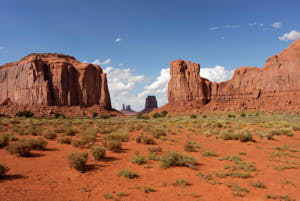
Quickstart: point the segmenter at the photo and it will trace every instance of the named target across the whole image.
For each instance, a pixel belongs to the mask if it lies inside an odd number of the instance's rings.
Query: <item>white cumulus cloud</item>
[[[106,59],[106,60],[102,62],[98,59],[94,60],[92,63],[92,64],[97,65],[105,65],[110,63],[111,61],[111,59],[110,58]]]
[[[280,28],[282,23],[280,22],[276,22],[271,25],[271,26],[276,29],[279,29]]]
[[[205,78],[211,81],[220,82],[226,81],[232,78],[234,71],[235,70],[226,70],[224,66],[220,66],[218,65],[212,68],[202,68],[200,69],[200,73],[201,77]]]
[[[229,29],[236,29],[240,28],[240,25],[225,25],[222,27]]]
[[[145,99],[137,98],[134,91],[137,86],[137,85],[146,81],[146,79],[144,75],[135,75],[134,73],[134,69],[130,68],[122,69],[124,68],[116,68],[112,66],[108,66],[103,70],[107,75],[108,85],[112,102],[113,107],[117,109],[121,109],[122,104],[131,105],[133,109],[136,109],[141,110],[143,107]]]
[[[209,30],[218,30],[220,28],[217,26],[213,26],[215,27],[210,27]]]
[[[288,33],[284,33],[281,37],[280,35],[279,40],[284,41],[295,40],[299,38],[300,38],[300,32],[295,31],[297,30],[293,30]]]
[[[163,68],[160,73],[160,74],[153,83],[144,87],[144,91],[138,94],[138,97],[143,97],[147,95],[161,94],[165,94],[167,93],[167,89],[168,83],[170,79],[170,69],[168,68]]]
[[[139,99],[140,98],[144,98],[148,95],[155,95],[157,98],[158,103],[160,106],[166,104],[168,101],[167,97],[168,83],[170,79],[170,69],[168,68],[163,68],[160,73],[160,74],[155,80],[155,81],[150,84],[145,86],[143,91],[138,94]],[[210,80],[211,81],[221,82],[224,81],[231,79],[234,72],[234,70],[226,70],[225,67],[217,65],[216,67],[210,68],[209,67],[200,69],[200,76]]]
[[[119,37],[115,39],[115,42],[120,42],[121,41],[121,37],[120,39]]]

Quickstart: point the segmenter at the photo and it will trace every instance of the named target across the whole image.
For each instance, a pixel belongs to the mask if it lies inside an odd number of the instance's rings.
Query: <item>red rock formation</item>
[[[281,111],[290,110],[300,110],[299,104],[300,102],[300,39],[299,39],[278,55],[270,57],[263,68],[251,67],[243,67],[236,69],[232,79],[226,82],[217,83],[213,83],[199,76],[200,68],[199,64],[192,63],[181,60],[171,61],[170,68],[171,79],[168,86],[168,96],[169,104],[165,107],[170,109],[172,104],[179,110],[178,103],[185,106],[181,109],[194,108],[205,105],[202,109],[225,110],[248,110],[246,109],[259,110]]]
[[[157,101],[155,96],[148,96],[146,99],[145,104],[145,108],[140,112],[145,113],[153,112],[152,111],[159,106],[157,106]]]
[[[184,102],[194,101],[201,104],[204,104],[208,102],[209,89],[206,83],[208,79],[201,78],[199,72],[200,74],[200,65],[196,63],[192,63],[188,61],[186,62],[182,60],[176,60],[171,62],[170,63],[170,70],[171,78],[168,85],[168,99],[169,103],[173,103]]]
[[[18,62],[6,64],[0,67],[0,102],[1,102],[9,98],[12,103],[19,105],[44,105],[48,106],[52,105],[61,106],[69,106],[78,105],[87,107],[94,105],[99,105],[103,108],[107,109],[111,109],[110,97],[107,84],[106,74],[104,74],[100,66],[86,63],[81,63],[73,57],[61,54],[47,54],[32,54],[23,58]]]

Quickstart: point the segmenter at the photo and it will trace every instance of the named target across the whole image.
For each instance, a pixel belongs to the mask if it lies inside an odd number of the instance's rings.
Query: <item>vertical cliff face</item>
[[[75,105],[86,106],[99,105],[107,109],[111,109],[111,105],[106,76],[99,66],[85,63],[80,63],[73,57],[60,54],[32,54],[23,58],[18,62],[6,64],[7,65],[0,66],[0,102],[6,99],[10,99],[14,103],[20,105],[45,105],[68,106]]]
[[[280,111],[286,107],[284,104],[294,102],[296,103],[299,99],[300,91],[300,38],[278,55],[270,57],[263,68],[251,67],[243,67],[236,69],[232,79],[225,82],[217,83],[213,83],[205,79],[200,77],[200,66],[201,65],[181,60],[172,61],[170,64],[170,70],[171,78],[168,87],[168,96],[169,104],[180,103],[190,103],[196,106],[205,105],[210,102],[214,102],[214,108],[217,108],[221,105],[230,102],[225,107],[229,106],[230,107],[235,106],[240,107],[235,104],[238,100],[244,108],[253,108],[259,106],[266,108],[270,106],[275,112],[276,108]],[[283,106],[278,106],[280,102],[284,102]],[[269,99],[266,97],[275,97]]]
[[[207,103],[209,99],[208,97],[210,94],[210,82],[206,79],[200,77],[200,65],[196,63],[192,63],[188,61],[186,62],[183,60],[176,60],[170,62],[170,70],[171,78],[168,84],[168,99],[169,103],[186,102],[193,101],[198,103],[203,104]]]

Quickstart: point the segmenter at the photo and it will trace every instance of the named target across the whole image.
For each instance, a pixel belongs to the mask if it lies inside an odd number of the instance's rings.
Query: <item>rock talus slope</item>
[[[267,60],[264,68],[250,67],[243,67],[236,69],[231,80],[219,83],[212,82],[199,76],[200,70],[200,65],[188,61],[178,60],[170,62],[170,70],[171,78],[168,87],[168,99],[169,103],[162,109],[166,109],[176,111],[180,111],[179,105],[184,105],[183,110],[189,109],[194,110],[255,110],[282,111],[300,111],[299,102],[300,104],[300,39],[294,42],[285,50],[278,55],[272,56]]]
[[[0,103],[9,98],[12,103],[19,105],[36,105],[59,106],[73,106],[78,105],[88,107],[94,105],[99,105],[106,109],[111,109],[110,95],[108,90],[106,74],[104,74],[100,66],[86,63],[81,63],[73,57],[61,54],[47,54],[32,54],[23,58],[18,62],[6,64],[0,67]]]

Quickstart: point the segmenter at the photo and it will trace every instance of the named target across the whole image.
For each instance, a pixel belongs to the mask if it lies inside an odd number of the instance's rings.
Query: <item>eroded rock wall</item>
[[[12,103],[20,105],[45,105],[68,106],[75,105],[86,106],[99,105],[104,108],[111,109],[110,97],[107,84],[106,74],[104,74],[100,66],[86,63],[81,63],[73,57],[61,54],[32,54],[23,58],[18,62],[6,64],[0,67],[0,102],[6,99],[10,99]]]

